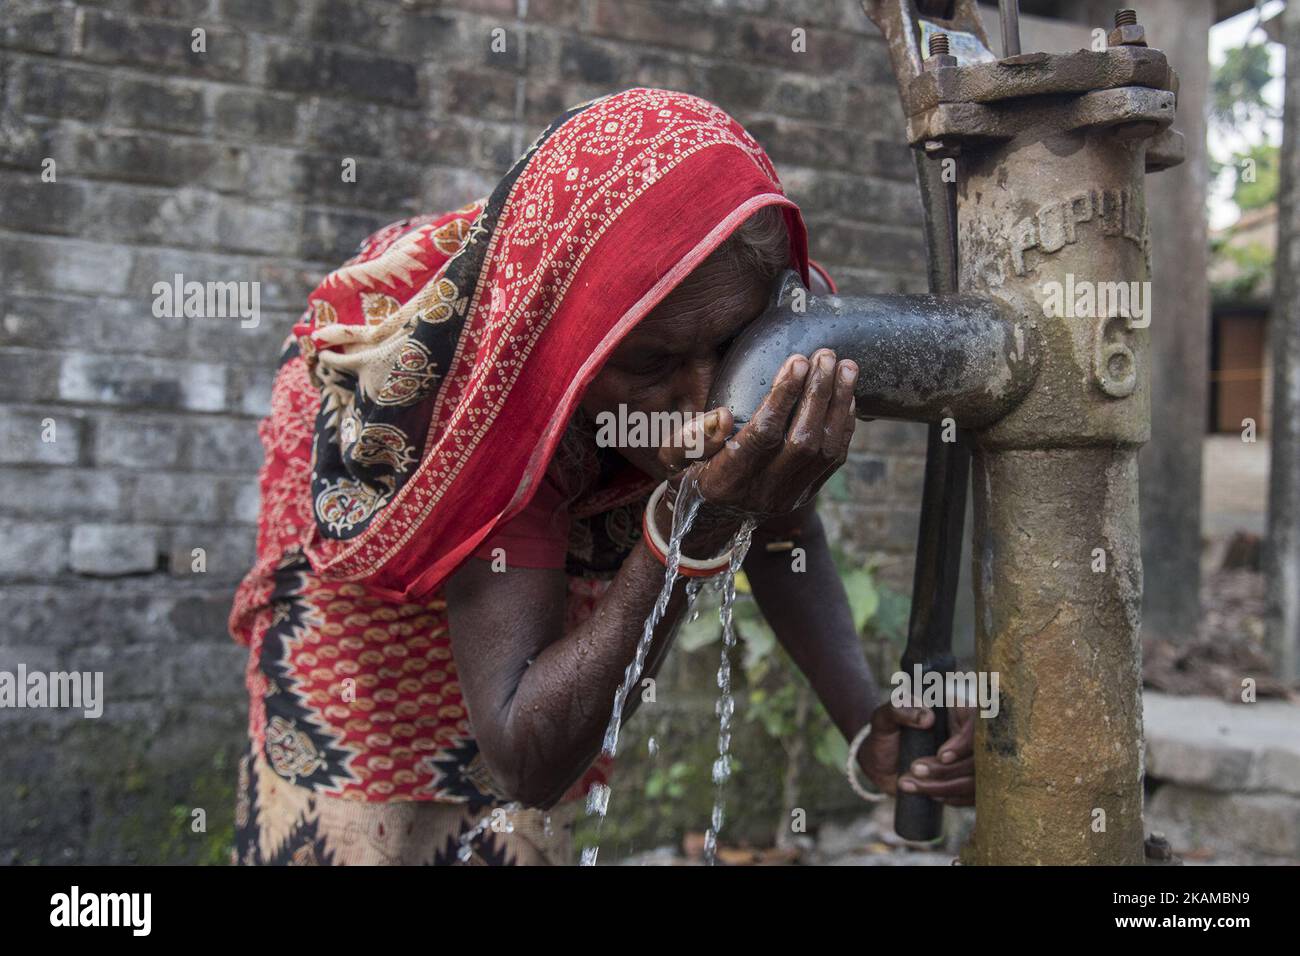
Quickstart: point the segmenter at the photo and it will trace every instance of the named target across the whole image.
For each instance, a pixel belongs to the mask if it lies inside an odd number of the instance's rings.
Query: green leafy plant
[[[1239,169],[1245,169],[1248,160],[1252,172],[1251,176],[1238,176],[1234,184],[1233,201],[1243,212],[1267,207],[1277,201],[1280,175],[1280,148],[1276,145],[1266,143],[1254,145],[1243,154],[1238,154],[1234,159],[1234,165]]]
[[[756,725],[785,752],[785,769],[781,812],[777,829],[778,844],[787,838],[789,811],[799,804],[799,780],[808,757],[838,772],[847,759],[848,743],[832,722],[801,672],[782,648],[763,617],[743,573],[736,578],[737,600],[732,613],[740,654],[739,662],[744,682],[744,721]],[[909,603],[908,598],[878,584],[873,568],[854,561],[836,552],[836,563],[864,649],[878,675],[883,663],[891,669],[905,641]],[[718,598],[710,591],[704,591],[696,604],[698,614],[683,624],[677,638],[678,646],[690,653],[716,649],[722,638],[717,614]]]
[[[1250,39],[1259,35],[1253,30],[1245,45],[1227,50],[1223,62],[1214,68],[1211,81],[1210,111],[1212,120],[1222,128],[1237,129],[1275,115],[1276,111],[1266,99],[1262,90],[1272,80],[1267,43]]]
[[[686,762],[678,761],[665,768],[655,768],[650,772],[645,785],[645,795],[653,801],[666,797],[670,799],[680,799],[685,795],[688,783],[693,774],[693,768]]]
[[[1229,303],[1252,298],[1272,273],[1274,266],[1274,251],[1259,243],[1251,243],[1234,247],[1223,242],[1216,242],[1212,247],[1211,255],[1217,260],[1232,262],[1235,267],[1231,278],[1214,282],[1211,290],[1215,301]]]
[[[1268,41],[1260,24],[1261,8],[1257,3],[1255,23],[1247,33],[1242,46],[1226,50],[1222,61],[1213,67],[1210,86],[1209,121],[1222,138],[1235,144],[1226,161],[1207,156],[1212,179],[1221,186],[1227,178],[1231,183],[1231,199],[1241,213],[1263,208],[1277,202],[1279,180],[1279,146],[1268,141],[1268,123],[1281,118],[1280,110],[1266,96],[1266,88],[1274,78]]]

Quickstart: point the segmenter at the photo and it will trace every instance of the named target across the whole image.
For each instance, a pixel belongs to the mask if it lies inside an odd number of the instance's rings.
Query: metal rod
[[[1020,55],[1021,51],[1019,20],[1019,0],[999,0],[999,14],[1001,29],[1003,58]]]
[[[923,214],[922,226],[927,250],[927,268],[928,288],[933,295],[956,294],[958,277],[957,268],[956,209],[955,182],[945,182],[943,174],[944,162],[917,151],[912,151]]]
[[[951,652],[953,620],[958,585],[971,452],[969,437],[963,430],[946,443],[942,424],[930,424],[927,437],[927,451],[907,645],[900,661],[901,671],[912,675],[919,664],[922,673],[947,671],[956,666]],[[955,295],[958,284],[958,246],[955,183],[943,181],[943,164],[916,151],[914,157],[925,217],[930,291],[938,295]],[[899,792],[895,805],[895,831],[906,839],[929,842],[942,835],[943,807],[937,800]],[[934,755],[949,733],[946,709],[936,708],[935,721],[928,730],[904,729],[900,739],[899,772],[904,774],[916,759]]]
[[[947,673],[957,666],[952,651],[953,622],[958,588],[971,453],[967,432],[957,432],[955,441],[944,441],[943,428],[931,425],[929,431],[908,640],[899,668],[911,677],[919,666],[922,673]],[[912,841],[933,841],[942,835],[942,805],[928,797],[899,792],[895,806],[895,832]],[[918,758],[933,756],[949,735],[949,723],[945,707],[935,707],[935,722],[926,730],[904,728],[900,738],[899,773],[905,773]]]

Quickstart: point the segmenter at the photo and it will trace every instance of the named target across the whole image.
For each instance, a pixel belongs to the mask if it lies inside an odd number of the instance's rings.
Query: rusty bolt
[[[1136,10],[1129,8],[1116,10],[1114,20],[1115,26],[1108,36],[1108,46],[1135,46],[1146,47],[1147,43],[1145,37],[1144,28],[1138,23]]]
[[[1143,47],[1147,46],[1144,29],[1141,25],[1127,25],[1111,30],[1108,36],[1108,46],[1132,46]]]
[[[929,71],[943,67],[955,67],[959,64],[957,58],[949,54],[949,37],[942,33],[935,33],[930,36],[928,45],[929,49],[929,54],[923,65],[925,70]]]

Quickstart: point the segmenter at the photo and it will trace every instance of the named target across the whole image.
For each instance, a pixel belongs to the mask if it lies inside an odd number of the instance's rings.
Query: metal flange
[[[1028,53],[992,62],[925,70],[909,82],[904,99],[907,114],[918,113],[946,103],[993,103],[1006,100],[1058,94],[1080,94],[1103,89],[1134,86],[1176,91],[1177,79],[1162,51],[1141,47],[1118,47],[1101,52],[1085,50],[1064,54]]]
[[[1175,95],[1172,91],[1135,87],[1102,89],[1076,96],[1043,97],[1039,102],[1017,103],[1011,108],[999,104],[961,103],[941,104],[908,119],[908,139],[913,148],[923,148],[931,155],[956,155],[966,149],[1007,141],[1026,130],[1045,128],[1045,120],[1052,119],[1050,126],[1063,132],[1085,132],[1089,130],[1114,129],[1124,138],[1138,139],[1152,137],[1169,127],[1175,116]],[[1168,148],[1160,157],[1163,169],[1177,160],[1177,153]]]

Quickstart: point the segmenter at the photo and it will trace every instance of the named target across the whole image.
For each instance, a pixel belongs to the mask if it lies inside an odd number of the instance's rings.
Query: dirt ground
[[[1264,577],[1259,571],[1247,568],[1228,568],[1205,574],[1201,581],[1201,631],[1193,641],[1179,643],[1151,640],[1144,642],[1143,672],[1145,685],[1169,693],[1184,695],[1203,694],[1229,699],[1240,699],[1243,677],[1254,678],[1257,697],[1289,697],[1297,700],[1296,689],[1271,676],[1272,662],[1266,646]]]
[[[1244,675],[1255,678],[1258,697],[1296,697],[1296,689],[1267,675],[1273,669],[1265,638],[1265,580],[1260,568],[1263,536],[1266,527],[1270,450],[1268,441],[1243,442],[1238,434],[1207,435],[1203,443],[1201,627],[1195,639],[1186,642],[1144,641],[1144,684],[1174,694],[1204,694],[1239,699]]]

